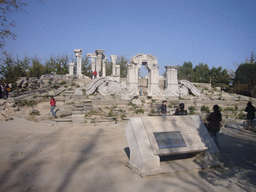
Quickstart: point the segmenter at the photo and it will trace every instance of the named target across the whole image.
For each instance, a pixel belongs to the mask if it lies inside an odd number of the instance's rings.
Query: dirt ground
[[[0,191],[48,191],[52,192],[71,191],[79,192],[86,191],[116,191],[120,192],[131,191],[203,191],[208,192],[223,191],[256,191],[256,133],[244,129],[237,123],[231,124],[227,127],[221,129],[221,160],[224,164],[224,168],[214,168],[210,169],[160,175],[143,178],[130,170],[126,165],[129,160],[124,149],[128,146],[125,134],[126,122],[115,124],[100,124],[78,125],[56,123],[49,121],[37,123],[18,118],[11,121],[4,121],[0,122]]]

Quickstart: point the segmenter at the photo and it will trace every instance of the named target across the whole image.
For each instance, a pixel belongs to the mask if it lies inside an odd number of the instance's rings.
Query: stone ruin
[[[139,96],[139,91],[140,87],[145,90],[145,94],[147,97],[160,96],[164,97],[173,96],[181,96],[188,95],[191,93],[196,96],[200,96],[200,91],[190,82],[186,80],[178,80],[177,75],[177,66],[165,66],[166,70],[166,79],[159,77],[159,67],[157,59],[153,55],[147,54],[138,54],[133,57],[128,65],[128,70],[126,78],[120,78],[120,65],[116,65],[117,55],[112,55],[110,56],[112,63],[112,72],[111,76],[106,76],[106,61],[107,57],[104,53],[104,50],[96,50],[95,53],[88,53],[87,56],[91,58],[91,71],[97,71],[97,76],[95,79],[93,76],[93,80],[85,86],[77,89],[76,91],[76,95],[82,95],[84,91],[86,95],[90,95],[97,91],[101,95],[105,96],[114,95],[118,95],[121,99],[126,100]],[[77,57],[77,72],[76,76],[81,77],[81,54],[82,50],[80,49],[74,51]],[[144,79],[146,83],[139,82],[139,69],[144,65],[148,71],[148,77]],[[69,76],[73,76],[73,69],[74,63],[69,63],[70,69]],[[164,80],[164,85],[161,89],[160,84],[160,80]],[[102,74],[101,76],[98,74]]]

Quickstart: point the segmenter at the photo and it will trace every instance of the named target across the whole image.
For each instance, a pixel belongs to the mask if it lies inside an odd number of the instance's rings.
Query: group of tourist
[[[220,122],[222,121],[222,115],[220,111],[220,109],[218,105],[214,105],[213,108],[213,112],[208,115],[207,120],[209,122],[207,126],[207,129],[209,133],[215,142],[217,147],[220,149],[219,132],[222,125]],[[247,118],[246,116],[247,125],[247,129],[249,129],[253,130],[254,126],[255,118],[255,113],[256,109],[255,108],[252,104],[250,100],[247,104],[247,107],[245,108],[245,112],[247,112]],[[180,103],[178,108],[175,111],[174,115],[186,115],[188,114],[186,110],[184,108],[184,103]],[[161,116],[165,116],[167,112],[167,108],[166,101],[163,101],[161,106],[158,109],[158,111]]]
[[[91,79],[93,79],[93,77],[96,78],[98,74],[96,70],[95,71],[91,71],[90,74]],[[99,75],[101,78],[102,74],[101,71],[99,71]]]
[[[0,85],[0,99],[7,99],[10,91],[10,86],[9,88],[8,84],[4,83],[3,85]]]

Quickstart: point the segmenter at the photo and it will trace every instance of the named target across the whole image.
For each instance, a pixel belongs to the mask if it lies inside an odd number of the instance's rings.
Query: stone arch
[[[128,86],[132,88],[137,95],[138,93],[138,72],[141,67],[143,63],[146,63],[146,67],[148,70],[148,96],[153,96],[156,91],[158,90],[159,86],[159,66],[157,66],[158,63],[157,58],[150,54],[144,55],[146,54],[138,54],[134,56],[133,56],[130,63],[128,65],[128,73],[127,82]]]

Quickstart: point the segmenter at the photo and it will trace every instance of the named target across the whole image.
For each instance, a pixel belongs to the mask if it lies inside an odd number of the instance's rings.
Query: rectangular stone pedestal
[[[131,117],[126,129],[126,135],[130,151],[130,159],[128,166],[133,170],[143,176],[151,175],[155,174],[172,172],[185,171],[204,168],[212,166],[221,165],[219,160],[220,156],[219,151],[199,116],[162,116],[158,117]],[[168,157],[168,161],[161,162],[159,157]]]

